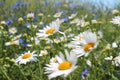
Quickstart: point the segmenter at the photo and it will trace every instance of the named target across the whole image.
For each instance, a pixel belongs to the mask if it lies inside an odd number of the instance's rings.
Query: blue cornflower
[[[28,29],[30,27],[30,23],[27,23],[25,24]]]
[[[44,7],[45,5],[47,7],[49,4],[46,0],[44,3]]]
[[[82,72],[81,77],[83,78],[90,72],[88,71],[90,70],[86,69]]]
[[[63,5],[62,4],[62,2],[58,1],[55,3],[55,7]]]
[[[0,5],[4,5],[4,2],[0,2]]]
[[[44,24],[42,24],[43,29],[45,27],[47,26]]]
[[[62,21],[67,22],[68,21],[68,17],[66,17],[62,19],[64,20]]]
[[[12,9],[18,9],[18,6],[16,5],[11,6]]]
[[[14,22],[12,21],[14,20],[10,19],[6,21],[6,25],[8,26],[12,23]]]
[[[23,43],[24,41],[21,37],[19,40],[20,43]]]
[[[23,3],[19,1],[18,2],[17,1],[15,5],[17,6],[21,6]]]

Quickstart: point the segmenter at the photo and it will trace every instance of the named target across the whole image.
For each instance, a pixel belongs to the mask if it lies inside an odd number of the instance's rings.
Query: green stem
[[[24,80],[28,80],[27,79],[24,75],[23,71],[20,69],[19,65],[16,65],[16,68],[17,66],[19,70],[24,79]]]
[[[0,66],[0,70],[7,79],[8,80],[12,80],[6,73],[6,72],[1,69],[1,68]]]

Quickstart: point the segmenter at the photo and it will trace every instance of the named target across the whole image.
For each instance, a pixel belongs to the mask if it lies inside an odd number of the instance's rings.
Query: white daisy
[[[7,42],[6,41],[5,46],[14,45],[19,45],[19,39],[15,40],[13,40],[9,42]]]
[[[41,50],[39,56],[46,56],[48,54],[47,50]]]
[[[77,46],[81,44],[81,42],[85,41],[84,38],[83,33],[80,33],[80,34],[76,36],[73,38],[72,37],[72,41],[69,43],[67,45],[68,48],[73,48],[73,49],[77,47]]]
[[[116,42],[113,42],[112,44],[112,48],[117,48],[118,46]]]
[[[27,15],[27,19],[33,19],[34,17],[34,13],[28,13]]]
[[[120,26],[120,16],[117,16],[111,19],[113,20],[109,22],[112,22],[110,23],[116,24]]]
[[[84,19],[80,19],[82,20],[78,20],[80,21],[76,23],[76,26],[80,26],[79,25],[82,27],[85,27],[89,25],[90,23],[89,22],[85,22],[85,20]]]
[[[59,28],[61,23],[59,19],[57,19],[57,20],[52,22],[51,24],[50,22],[49,26],[46,26],[43,30],[39,30],[39,33],[36,33],[37,37],[41,38],[42,39],[43,39],[49,36],[55,34],[53,33],[59,32],[59,33],[64,35],[64,33],[59,31]]]
[[[105,60],[111,60],[112,61],[112,65],[119,66],[120,66],[120,53],[119,56],[113,57],[114,56],[106,57]]]
[[[22,38],[22,34],[20,34],[18,35],[13,37],[11,40],[15,40],[20,39],[21,36]]]
[[[74,19],[69,23],[72,24],[76,24],[80,22],[80,19],[76,18]]]
[[[62,17],[61,16],[63,12],[61,11],[62,12],[55,13],[54,16],[56,18]]]
[[[17,62],[20,64],[26,64],[28,62],[32,62],[32,61],[36,62],[37,60],[36,56],[38,55],[33,53],[37,52],[35,51],[31,52],[29,51],[27,52],[26,52],[17,58],[16,61]]]
[[[77,13],[73,13],[75,14],[72,14],[67,18],[72,19],[77,16]]]
[[[39,45],[40,41],[40,39],[36,37],[35,38],[31,37],[31,40],[34,41],[35,45]]]
[[[103,31],[101,30],[99,30],[97,35],[99,39],[103,38]]]
[[[11,27],[10,29],[9,27],[9,33],[14,34],[18,31],[17,30],[15,27]]]
[[[73,72],[77,67],[76,65],[77,59],[76,55],[72,53],[69,54],[65,49],[66,59],[65,58],[63,54],[61,52],[59,56],[56,55],[55,57],[57,60],[57,62],[52,61],[54,62],[50,62],[50,64],[46,64],[45,70],[45,74],[48,74],[48,78],[51,79],[56,77],[59,76],[63,75],[64,77],[68,77],[66,76],[70,74],[69,73]]]
[[[93,49],[97,47],[98,44],[97,35],[89,30],[88,30],[84,32],[83,33],[83,39],[85,40],[80,41],[76,41],[75,45],[76,44],[78,44],[75,49],[74,49],[71,51],[75,53],[79,56],[77,57],[84,56],[82,55],[88,56],[88,55]]]
[[[6,25],[6,22],[5,21],[1,21],[0,24],[2,25]]]

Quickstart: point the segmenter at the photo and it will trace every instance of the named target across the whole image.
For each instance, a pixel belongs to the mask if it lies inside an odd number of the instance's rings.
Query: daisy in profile
[[[120,26],[120,16],[117,16],[111,19],[113,20],[109,22],[112,22],[110,23],[116,24]]]
[[[84,56],[82,55],[88,56],[88,55],[93,49],[97,47],[98,44],[97,35],[89,30],[88,30],[84,32],[83,32],[82,36],[83,34],[83,40],[78,42],[78,41],[75,42],[79,45],[77,45],[75,49],[72,50],[72,52],[77,54],[79,56],[77,57]],[[80,44],[78,44],[78,43],[79,43]]]
[[[8,42],[5,43],[5,46],[14,45],[19,45],[20,43],[19,44],[19,39],[15,40],[12,40]]]
[[[46,56],[48,54],[47,50],[41,50],[39,56]]]
[[[22,38],[22,34],[20,34],[18,35],[13,37],[11,40],[15,40],[20,39],[21,36]]]
[[[77,15],[77,13],[74,13],[72,14],[67,18],[71,19],[75,18]]]
[[[61,17],[61,16],[63,12],[61,11],[62,12],[55,13],[53,17],[57,18]]]
[[[36,62],[37,60],[36,55],[37,57],[37,54],[33,54],[37,51],[30,52],[29,50],[27,53],[26,51],[23,55],[22,53],[21,56],[19,56],[16,60],[17,63],[22,64],[26,64],[28,62],[32,62],[32,61]]]
[[[50,64],[46,64],[46,67],[44,67],[45,69],[45,74],[48,74],[48,78],[51,79],[59,76],[63,76],[66,77],[77,68],[76,64],[77,62],[77,58],[75,54],[71,53],[69,54],[67,50],[65,50],[66,58],[65,60],[65,56],[61,53],[58,55],[60,56],[56,55],[54,59],[56,61],[51,61]]]
[[[112,61],[112,65],[119,66],[120,64],[120,54],[119,52],[119,56],[113,57],[114,56],[106,57],[105,60],[109,60]]]
[[[56,20],[49,24],[49,26],[44,27],[44,29],[43,30],[39,30],[39,33],[36,33],[37,37],[41,38],[42,39],[43,39],[56,33],[56,32],[60,32],[59,33],[64,35],[65,37],[65,34],[63,32],[59,31],[59,29],[61,22],[58,18],[57,20]]]

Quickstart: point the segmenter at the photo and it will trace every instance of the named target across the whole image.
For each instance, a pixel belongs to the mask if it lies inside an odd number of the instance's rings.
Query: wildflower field
[[[106,7],[100,6],[102,7],[96,7],[88,3],[83,3],[79,4],[77,1],[73,2],[66,0],[60,1],[62,0],[4,0],[0,0],[0,80],[120,80],[120,29],[119,31],[120,25],[120,5],[113,9],[110,9]]]

